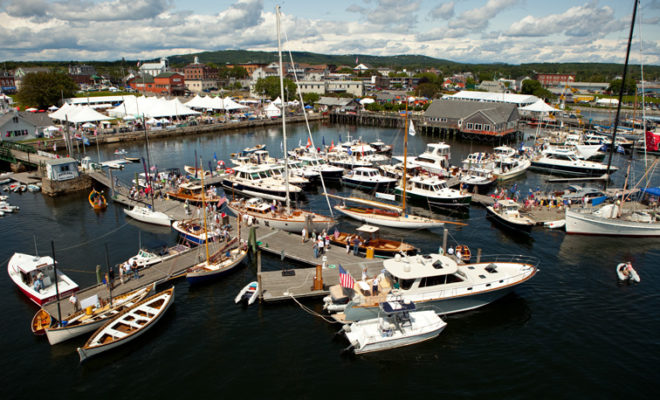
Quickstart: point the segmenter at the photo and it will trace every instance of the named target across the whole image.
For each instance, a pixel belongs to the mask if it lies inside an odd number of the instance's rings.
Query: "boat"
[[[139,221],[152,224],[163,226],[171,226],[171,219],[167,214],[153,210],[150,206],[144,206],[136,205],[131,209],[123,209],[124,213],[129,216]]]
[[[221,277],[232,271],[242,263],[247,256],[247,246],[242,246],[235,237],[227,246],[218,251],[204,262],[197,264],[186,271],[186,279],[190,285],[197,284],[206,283]],[[227,248],[236,244],[240,246],[228,250]]]
[[[414,246],[404,242],[381,238],[379,236],[379,228],[368,224],[356,228],[357,234],[351,234],[344,232],[338,232],[333,235],[329,235],[330,241],[333,245],[347,246],[345,245],[355,246],[357,237],[359,252],[369,255],[371,252],[373,256],[392,257],[396,254],[413,255],[420,250]]]
[[[28,184],[27,186],[27,190],[31,192],[37,192],[41,190],[41,188],[39,185],[35,184]]]
[[[32,332],[36,335],[43,335],[46,333],[45,330],[46,328],[51,326],[54,321],[50,314],[41,307],[34,316],[31,322],[31,328]]]
[[[616,268],[616,273],[619,280],[622,281],[634,282],[639,283],[641,280],[637,272],[632,267],[631,263],[619,263]]]
[[[342,183],[346,186],[371,191],[385,191],[396,184],[397,179],[381,175],[378,169],[371,167],[357,167],[352,170],[346,172],[342,177]]]
[[[425,151],[417,157],[411,157],[409,161],[410,164],[435,175],[444,176],[448,175],[449,165],[449,161],[451,156],[450,149],[450,145],[443,142],[437,143],[428,143]],[[406,165],[410,165],[407,162]]]
[[[350,347],[355,354],[361,354],[392,349],[415,344],[435,338],[443,331],[447,324],[432,310],[417,311],[414,302],[391,300],[379,304],[379,314],[377,318],[363,320],[344,325],[341,330],[350,343]]]
[[[195,183],[187,182],[189,183],[183,183],[179,185],[176,191],[171,191],[167,193],[167,197],[173,199],[181,201],[188,201],[191,205],[200,204],[202,201],[202,196],[203,186]],[[226,196],[220,196],[209,189],[205,195],[206,202],[210,204],[215,204],[219,209],[226,200]]]
[[[128,152],[124,149],[117,149],[114,151],[114,155],[124,156],[128,154]]]
[[[268,165],[242,165],[234,168],[233,174],[227,174],[222,181],[222,185],[226,190],[243,194],[249,197],[255,196],[284,201],[285,198],[295,199],[304,197],[304,191],[299,187],[292,184],[288,183],[288,176],[285,176],[285,183],[274,177]]]
[[[497,222],[508,228],[518,231],[529,233],[531,232],[533,226],[536,224],[535,221],[528,217],[520,214],[521,205],[510,199],[504,199],[500,200],[497,200],[493,206],[487,206],[487,210],[490,216],[493,216]]]
[[[249,283],[244,287],[240,291],[235,298],[235,303],[238,303],[244,301],[249,305],[253,304],[258,296],[259,290],[259,286],[257,280]]]
[[[140,336],[151,328],[160,319],[173,303],[174,297],[174,287],[168,289],[143,300],[99,328],[87,341],[84,346],[77,349],[81,362],[83,362],[88,358],[117,347],[127,343]]]
[[[203,168],[197,168],[193,166],[184,165],[184,171],[194,178],[199,178],[202,174],[203,173],[205,177],[210,177],[212,176],[212,172],[208,170],[204,170]]]
[[[152,284],[129,292],[122,295],[112,297],[109,302],[105,303],[98,300],[98,297],[91,299],[95,304],[68,316],[59,323],[45,328],[45,332],[50,344],[54,345],[84,334],[90,332],[94,331],[110,319],[115,317],[127,310],[148,296],[151,292],[155,290],[156,282]],[[85,304],[85,299],[80,302]]]
[[[411,202],[415,202],[422,205],[427,205],[430,207],[453,208],[469,208],[472,197],[469,193],[449,188],[444,180],[435,175],[418,175],[406,180],[409,184],[405,191],[406,195]],[[397,185],[394,192],[398,195],[402,195],[404,191],[401,185]]]
[[[139,163],[141,161],[141,157],[131,157],[125,156],[124,159],[125,160],[131,163]]]
[[[604,175],[608,172],[607,165],[597,162],[582,160],[579,159],[573,150],[563,149],[548,149],[532,159],[530,168],[553,174],[571,175],[580,176],[600,176]],[[617,167],[610,165],[611,172],[616,172]]]
[[[559,219],[561,220],[557,220],[544,222],[544,226],[550,229],[559,229],[564,228],[566,224],[566,220],[564,219]]]
[[[59,297],[62,298],[70,296],[78,290],[78,285],[58,269],[56,273],[56,267],[52,257],[48,256],[35,256],[22,253],[14,253],[8,263],[8,273],[10,277],[22,292],[32,301],[40,306],[57,299],[56,288],[59,292]],[[55,284],[57,274],[57,289]]]
[[[12,213],[17,211],[21,209],[20,208],[19,206],[14,206],[10,204],[5,201],[0,201],[0,211],[2,211],[4,213]]]
[[[205,242],[206,238],[209,241],[215,241],[219,234],[214,231],[205,231],[201,223],[193,220],[177,220],[172,224],[172,228],[177,231],[184,240],[195,245],[199,245]]]
[[[315,231],[319,232],[327,230],[335,224],[335,219],[316,213],[296,208],[287,208],[279,204],[269,203],[258,197],[254,197],[249,199],[239,199],[228,202],[227,207],[236,215],[243,215],[247,214],[255,219],[259,225],[295,233],[301,232],[306,227],[310,232]]]
[[[189,251],[192,248],[183,244],[178,244],[167,248],[169,247],[165,247],[160,251],[156,252],[141,248],[136,255],[131,257],[126,261],[131,265],[136,264],[138,268],[145,268],[150,266],[167,260],[175,256]]]
[[[531,165],[531,161],[525,156],[517,156],[515,150],[507,146],[499,146],[494,148],[495,159],[492,173],[495,178],[500,181],[508,180],[523,175],[528,170]]]
[[[607,235],[614,236],[645,237],[660,237],[660,212],[652,209],[640,210],[632,210],[620,211],[620,206],[616,204],[607,204],[598,208],[565,208],[566,233],[572,234]]]
[[[383,260],[384,271],[379,274],[377,293],[370,293],[368,289],[373,285],[373,281],[369,279],[347,287],[336,285],[330,288],[330,295],[324,298],[324,309],[328,311],[334,319],[342,323],[348,323],[377,317],[380,303],[394,299],[419,303],[441,315],[454,313],[476,309],[491,303],[512,291],[514,287],[528,281],[537,273],[538,260],[532,257],[513,255],[504,255],[482,256],[480,263],[459,263],[455,257],[437,253],[408,256],[397,255],[392,259]]]
[[[330,164],[325,159],[321,158],[315,152],[311,155],[296,155],[296,159],[300,162],[300,167],[320,174],[324,180],[335,181],[339,181],[344,173],[344,169]]]
[[[241,154],[244,155],[250,154],[260,150],[265,150],[266,148],[266,144],[259,144],[252,147],[247,147],[242,150]]]
[[[103,194],[103,192],[99,192],[94,189],[89,193],[88,199],[90,204],[94,210],[102,210],[107,208],[107,203],[105,198]]]
[[[485,169],[472,166],[471,168],[461,172],[459,179],[459,184],[466,190],[471,193],[487,193],[496,182],[496,178],[492,175],[492,169]]]

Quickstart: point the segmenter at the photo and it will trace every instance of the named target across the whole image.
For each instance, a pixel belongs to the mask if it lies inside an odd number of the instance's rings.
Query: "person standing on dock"
[[[305,227],[303,227],[301,235],[302,235],[302,243],[306,243],[305,242],[307,238],[307,231]]]
[[[325,253],[325,249],[324,251],[325,245],[324,238],[320,235],[319,234],[318,241],[319,254],[322,255]]]
[[[124,269],[122,264],[120,264],[118,268],[119,270],[120,283],[123,284],[124,284]]]
[[[134,279],[139,279],[140,276],[139,275],[137,262],[135,261],[134,261],[131,268],[132,268],[134,275]]]

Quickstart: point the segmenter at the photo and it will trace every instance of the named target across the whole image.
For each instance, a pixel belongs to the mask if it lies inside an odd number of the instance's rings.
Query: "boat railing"
[[[540,259],[536,257],[523,255],[511,254],[491,254],[489,255],[481,255],[479,263],[500,262],[520,263],[524,264],[528,264],[537,268],[540,264]]]

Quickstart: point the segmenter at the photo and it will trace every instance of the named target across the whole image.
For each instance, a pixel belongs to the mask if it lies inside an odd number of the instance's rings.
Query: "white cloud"
[[[458,28],[463,26],[473,30],[478,30],[486,28],[490,20],[508,8],[516,4],[521,0],[488,0],[486,4],[482,7],[469,10],[462,13],[455,19],[449,22],[449,28]]]
[[[611,32],[615,32],[625,28],[630,23],[623,20],[617,20],[614,15],[614,11],[608,6],[598,7],[596,2],[591,2],[582,6],[573,7],[560,14],[553,14],[542,17],[537,17],[530,15],[515,23],[505,33],[505,35],[512,36],[545,36],[562,33],[568,36],[583,37],[581,36],[603,35]]]
[[[450,2],[442,3],[430,10],[429,14],[429,18],[433,20],[442,19],[449,19],[453,17],[455,12],[454,9],[455,4],[453,0]]]
[[[375,25],[391,27],[398,31],[406,31],[416,23],[416,19],[415,12],[419,11],[421,1],[409,1],[409,2],[397,0],[376,0],[373,8],[369,8],[356,5],[349,6],[345,11],[361,14],[370,23]]]

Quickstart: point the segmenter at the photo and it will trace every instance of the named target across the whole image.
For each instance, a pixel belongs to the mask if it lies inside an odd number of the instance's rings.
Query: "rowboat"
[[[94,210],[101,210],[106,208],[107,207],[107,203],[105,198],[102,193],[103,192],[98,192],[98,191],[94,189],[90,192],[88,200],[90,204]]]
[[[35,314],[31,322],[31,328],[32,332],[36,335],[41,335],[45,334],[45,329],[51,326],[53,320],[48,312],[42,308]]]
[[[141,301],[115,318],[109,321],[97,330],[88,340],[83,347],[77,348],[80,358],[80,363],[90,357],[120,346],[127,343],[140,336],[154,325],[164,314],[172,304],[174,299],[174,289],[173,287]]]
[[[45,328],[45,332],[51,346],[57,344],[97,329],[111,318],[115,317],[136,304],[148,296],[155,288],[155,283],[150,285],[112,298],[111,302],[107,304],[102,304],[99,302],[97,307],[79,311],[71,315],[56,326],[50,326]]]
[[[241,290],[238,294],[235,299],[235,304],[245,300],[249,306],[256,300],[259,292],[259,286],[257,280],[249,283],[244,287]]]

